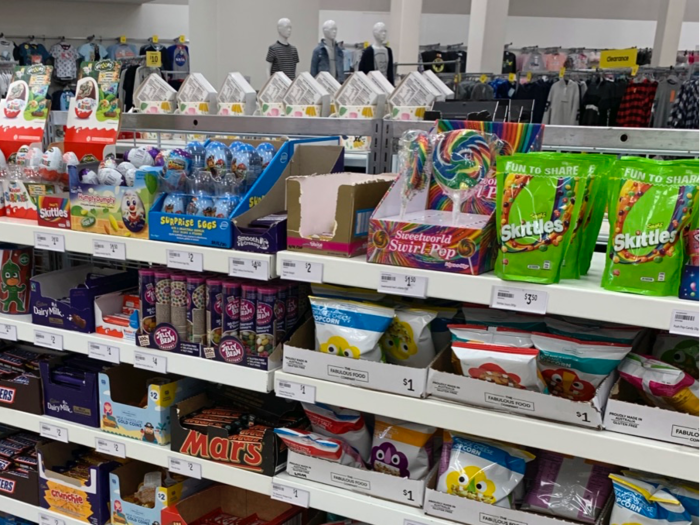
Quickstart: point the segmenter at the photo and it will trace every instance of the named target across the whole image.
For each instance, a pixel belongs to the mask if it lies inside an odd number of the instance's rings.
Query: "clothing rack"
[[[101,43],[107,41],[119,41],[121,37],[106,37],[93,35],[89,36],[76,37],[74,36],[58,36],[36,35],[7,35],[0,33],[0,38],[13,39],[28,39],[28,41],[37,40],[47,41],[48,40],[55,40],[64,41],[68,40],[73,41],[86,41],[91,42],[96,41]],[[127,43],[152,43],[152,37],[142,38],[127,38]],[[178,36],[171,40],[176,43],[180,43]],[[189,40],[187,39],[182,43],[189,44]],[[159,39],[162,41],[169,41],[172,39]]]

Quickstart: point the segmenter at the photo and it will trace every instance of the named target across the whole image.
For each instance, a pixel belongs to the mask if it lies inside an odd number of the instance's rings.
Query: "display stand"
[[[285,94],[292,84],[292,80],[279,70],[269,78],[260,90],[257,97],[258,105],[258,110],[261,115],[275,117],[285,115],[284,98]]]
[[[256,107],[256,92],[240,72],[233,72],[228,74],[217,97],[217,114],[225,116],[232,115],[240,116],[243,115],[253,115]]]
[[[285,112],[286,116],[301,117],[328,117],[330,113],[331,94],[306,71],[298,75],[284,96]]]

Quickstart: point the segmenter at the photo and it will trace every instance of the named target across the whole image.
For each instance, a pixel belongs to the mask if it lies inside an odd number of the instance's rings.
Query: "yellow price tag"
[[[178,41],[180,44],[184,44],[186,40],[185,35],[181,35],[178,37]]]
[[[508,81],[511,82],[515,82],[516,78],[516,74],[514,73],[509,73],[508,77]]]
[[[127,40],[126,36],[125,35],[121,35],[119,38],[119,43],[121,44],[125,44]]]
[[[158,43],[159,41],[158,35],[153,35],[151,39],[152,43]]]
[[[527,72],[527,74],[526,78],[528,82],[532,80],[532,72]]]
[[[362,44],[364,44],[364,48],[370,47],[368,46],[370,45],[368,41],[366,41]]]
[[[149,67],[155,67],[159,68],[162,67],[162,63],[161,54],[159,51],[146,51],[146,65]]]
[[[639,68],[639,65],[636,65],[636,64],[631,67],[631,76],[636,76],[638,72]]]
[[[480,82],[482,83],[486,83],[487,79],[487,75],[483,74],[480,77]]]
[[[559,78],[563,78],[565,75],[566,69],[565,67],[561,67],[559,71]]]

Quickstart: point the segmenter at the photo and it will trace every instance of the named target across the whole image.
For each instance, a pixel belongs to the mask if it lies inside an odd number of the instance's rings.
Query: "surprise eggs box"
[[[162,168],[156,167],[139,168],[136,172],[133,186],[118,186],[85,184],[80,181],[79,172],[86,168],[97,173],[100,163],[92,162],[69,167],[71,230],[147,239],[149,235],[148,220],[148,212],[154,200],[158,185],[158,175]]]

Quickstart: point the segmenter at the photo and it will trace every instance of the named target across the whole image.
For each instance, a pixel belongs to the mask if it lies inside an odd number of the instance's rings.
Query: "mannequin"
[[[378,21],[373,28],[374,43],[364,50],[357,70],[367,73],[374,70],[379,70],[388,79],[391,84],[394,84],[394,73],[393,54],[391,48],[387,47],[384,43],[386,41],[388,32],[384,23]]]
[[[338,44],[336,39],[338,30],[336,22],[332,20],[327,20],[322,26],[324,37],[314,50],[312,55],[310,71],[311,75],[315,77],[320,71],[328,71],[332,75],[342,84],[345,80],[344,57],[344,49]]]
[[[296,73],[296,65],[299,61],[297,49],[293,45],[289,44],[289,39],[291,35],[292,29],[291,21],[287,18],[281,18],[277,24],[277,29],[279,37],[277,41],[269,47],[266,60],[270,64],[268,70],[269,76],[278,71],[284,72],[290,79],[294,80]]]

